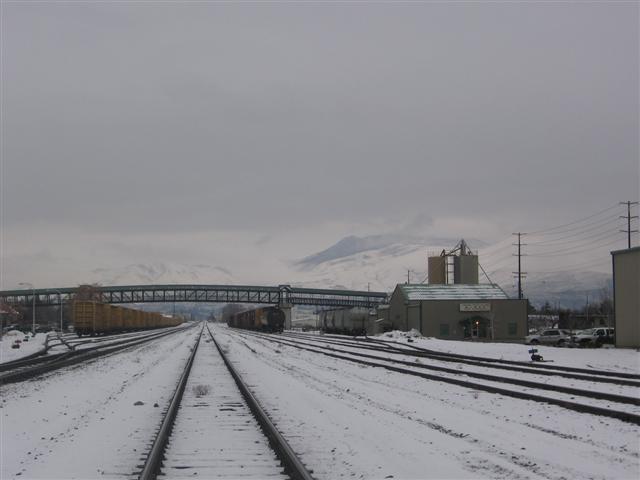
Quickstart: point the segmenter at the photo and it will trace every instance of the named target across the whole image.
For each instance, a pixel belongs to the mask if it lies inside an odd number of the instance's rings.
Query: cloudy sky
[[[514,231],[530,231],[570,221],[639,196],[639,15],[637,2],[613,3],[329,3],[17,2],[2,2],[2,285],[7,289],[27,280],[40,286],[71,286],[85,281],[93,269],[159,262],[212,265],[229,269],[241,282],[284,282],[276,274],[279,264],[326,248],[345,236],[404,232],[425,237],[472,237],[495,243]]]

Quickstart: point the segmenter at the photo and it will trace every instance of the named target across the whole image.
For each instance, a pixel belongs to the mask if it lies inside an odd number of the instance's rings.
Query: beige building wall
[[[424,301],[422,307],[424,331],[422,335],[446,339],[453,339],[460,340],[465,338],[464,329],[460,322],[464,320],[478,316],[488,319],[486,339],[519,341],[527,335],[527,311],[526,300],[509,299],[503,300],[438,300]],[[490,311],[460,311],[460,303],[465,304],[490,304]],[[493,328],[493,337],[490,333]]]
[[[631,249],[612,252],[613,258],[614,290],[615,328],[616,347],[627,347],[640,348],[640,246]]]
[[[404,296],[400,290],[400,286],[397,286],[392,295],[389,307],[389,319],[394,330],[408,330],[408,324],[407,322],[408,314],[407,310],[408,306],[408,302],[406,302]]]
[[[493,327],[493,339],[501,341],[521,341],[527,334],[527,300],[509,299],[481,300],[437,300],[407,301],[399,287],[396,287],[389,305],[389,316],[393,329],[402,330],[410,330],[414,328],[426,336],[439,338],[460,340],[465,338],[463,327],[459,321],[477,316],[487,318],[489,326],[485,338],[489,340],[491,336],[490,328]],[[464,306],[472,311],[461,311],[461,303],[466,305]],[[474,307],[484,310],[488,304],[488,311],[473,311]]]

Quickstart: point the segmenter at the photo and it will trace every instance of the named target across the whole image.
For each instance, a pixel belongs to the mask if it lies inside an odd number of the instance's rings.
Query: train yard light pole
[[[33,336],[35,337],[36,331],[36,316],[35,295],[35,286],[32,284],[28,282],[25,282],[17,284],[30,287],[33,291],[33,296],[32,317],[33,321],[32,332]]]
[[[60,317],[60,335],[62,335],[63,329],[63,311],[62,294],[59,290],[54,290],[58,295],[59,299]]]

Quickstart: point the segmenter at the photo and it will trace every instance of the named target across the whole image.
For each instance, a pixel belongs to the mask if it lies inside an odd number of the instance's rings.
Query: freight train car
[[[167,316],[153,312],[148,312],[92,301],[73,301],[72,316],[75,331],[78,336],[113,333],[136,330],[149,329],[177,326],[182,323],[181,319]]]
[[[343,308],[339,309],[327,310],[319,312],[320,327],[321,331],[328,333],[350,335],[364,335],[368,333],[373,333],[374,325],[371,320],[369,310],[364,308],[350,308],[346,309]]]
[[[227,322],[230,327],[268,332],[283,332],[285,323],[285,315],[284,311],[276,307],[265,307],[257,309],[231,314]]]

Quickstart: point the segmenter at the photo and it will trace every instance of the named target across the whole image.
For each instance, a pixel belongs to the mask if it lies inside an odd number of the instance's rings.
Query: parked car
[[[594,346],[599,347],[606,343],[614,343],[614,334],[615,332],[613,328],[599,327],[581,331],[572,336],[572,342],[576,345],[581,347]]]
[[[13,349],[19,349],[21,345],[20,342],[16,341],[15,340],[11,347]]]
[[[547,329],[536,334],[525,336],[525,344],[538,345],[536,344],[547,345],[565,346],[571,342],[571,334],[568,330],[554,329]]]

